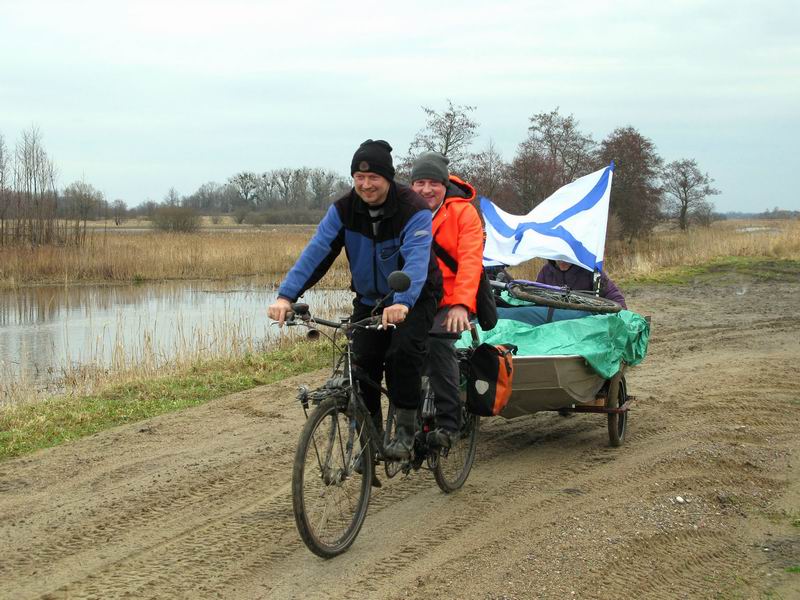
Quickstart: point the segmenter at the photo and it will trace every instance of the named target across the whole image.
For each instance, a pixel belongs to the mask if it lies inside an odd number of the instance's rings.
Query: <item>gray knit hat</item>
[[[422,179],[429,179],[439,181],[446,185],[449,180],[449,173],[448,169],[449,159],[441,153],[434,151],[426,151],[419,156],[413,163],[411,174],[411,182]]]

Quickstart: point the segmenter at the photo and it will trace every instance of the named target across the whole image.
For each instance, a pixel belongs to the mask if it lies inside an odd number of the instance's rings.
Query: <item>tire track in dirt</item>
[[[441,546],[450,543],[450,535],[460,535],[469,530],[470,523],[485,523],[485,514],[496,510],[496,497],[501,496],[504,504],[515,504],[519,498],[524,498],[526,510],[534,510],[542,516],[546,515],[550,506],[560,500],[549,494],[538,493],[553,479],[567,480],[581,489],[580,493],[594,496],[608,492],[608,486],[598,484],[607,473],[596,469],[601,464],[614,471],[618,451],[602,448],[593,448],[591,440],[574,440],[576,426],[539,436],[539,442],[558,444],[568,436],[574,449],[585,441],[590,449],[582,458],[584,462],[576,462],[574,454],[563,458],[557,449],[549,453],[540,445],[534,452],[549,467],[532,477],[503,479],[498,486],[494,480],[477,479],[479,471],[475,471],[470,481],[471,486],[479,486],[481,499],[477,502],[471,502],[469,509],[451,516],[446,525],[432,527],[421,540],[401,547],[395,555],[389,553],[376,559],[370,554],[373,563],[365,578],[348,580],[346,588],[335,587],[326,593],[317,593],[314,597],[325,598],[363,589],[370,593],[379,591],[376,582],[394,578],[395,585],[401,586],[409,577],[399,574],[404,570],[412,570],[417,561],[429,565],[436,560],[431,556]],[[645,478],[656,481],[666,473],[674,471],[686,442],[680,439],[669,441],[674,435],[663,428],[652,428],[658,432],[647,439],[647,446],[658,449],[653,453],[640,454],[636,464],[626,464],[626,472],[646,489],[651,482]],[[481,440],[481,447],[501,463],[507,458],[503,455],[519,442],[531,439],[530,426],[532,419],[519,419],[528,423],[507,423],[517,431],[491,437],[492,431],[503,427],[488,427],[490,442],[486,443],[486,434]],[[497,473],[499,464],[494,464],[484,455],[479,465],[493,473]],[[489,528],[502,531],[502,522],[515,522],[515,516],[502,514],[499,522]],[[290,589],[276,588],[269,597],[291,597]],[[724,482],[724,475],[714,468],[704,471],[704,475],[712,475]],[[661,469],[653,469],[654,456],[664,455]],[[730,480],[734,481],[739,468],[731,468]],[[560,505],[555,507],[555,514],[561,513]],[[516,455],[514,461],[520,461],[523,457]],[[524,471],[525,464],[521,464],[519,470]],[[586,419],[579,426],[587,426]],[[587,437],[597,437],[596,433]],[[370,518],[375,518],[372,510]],[[329,582],[325,587],[332,588]]]

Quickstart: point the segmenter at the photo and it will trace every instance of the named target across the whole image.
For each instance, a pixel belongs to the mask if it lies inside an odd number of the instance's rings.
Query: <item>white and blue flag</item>
[[[559,189],[528,213],[522,216],[509,214],[496,207],[489,199],[481,197],[480,204],[485,223],[486,237],[484,265],[515,265],[535,257],[566,261],[583,267],[591,271],[602,268],[609,207],[610,192],[614,165],[613,161],[608,167],[585,176]]]

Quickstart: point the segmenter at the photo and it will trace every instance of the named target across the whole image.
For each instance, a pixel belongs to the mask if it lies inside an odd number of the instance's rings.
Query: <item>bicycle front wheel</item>
[[[479,425],[479,416],[466,412],[462,405],[462,425],[457,438],[448,450],[441,450],[434,471],[434,477],[441,490],[446,493],[450,493],[462,487],[470,472],[475,458]]]
[[[540,305],[558,308],[577,310],[594,313],[615,313],[621,311],[623,307],[612,300],[585,292],[553,290],[519,283],[510,283],[507,290],[511,296],[518,299]]]
[[[293,510],[297,527],[303,541],[314,554],[324,558],[330,558],[345,552],[356,538],[365,519],[369,502],[374,465],[372,448],[363,419],[361,423],[351,420],[333,398],[322,401],[306,423],[301,434],[293,465],[292,484]]]

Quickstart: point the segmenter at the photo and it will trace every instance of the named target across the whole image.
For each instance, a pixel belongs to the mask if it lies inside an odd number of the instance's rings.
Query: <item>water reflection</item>
[[[0,376],[45,383],[60,377],[72,368],[88,365],[106,369],[122,368],[142,364],[153,366],[179,358],[189,358],[200,353],[211,357],[262,346],[264,342],[277,337],[277,327],[269,326],[265,308],[276,297],[273,289],[251,280],[242,282],[168,282],[155,284],[124,286],[53,286],[0,291]],[[348,313],[352,294],[345,291],[309,291],[304,298],[320,316],[338,316]]]

